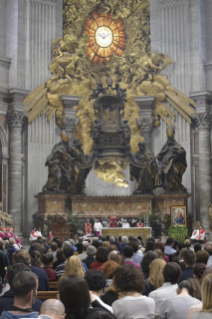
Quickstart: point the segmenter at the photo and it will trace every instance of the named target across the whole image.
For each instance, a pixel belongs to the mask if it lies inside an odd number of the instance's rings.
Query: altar
[[[123,228],[117,227],[111,228],[111,227],[109,228],[103,228],[102,231],[102,235],[105,236],[125,236],[129,237],[131,235],[135,237],[141,236],[143,241],[144,241],[149,234],[151,237],[152,228],[150,227],[139,227]]]

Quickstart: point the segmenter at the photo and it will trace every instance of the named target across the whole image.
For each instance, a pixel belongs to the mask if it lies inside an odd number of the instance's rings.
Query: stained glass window
[[[102,65],[104,60],[110,60],[112,54],[122,56],[125,45],[125,35],[123,23],[121,19],[113,20],[112,16],[108,13],[104,14],[99,10],[97,10],[91,13],[90,13],[86,20],[84,24],[84,28],[83,33],[89,35],[89,40],[87,44],[87,55],[90,60],[97,64]]]

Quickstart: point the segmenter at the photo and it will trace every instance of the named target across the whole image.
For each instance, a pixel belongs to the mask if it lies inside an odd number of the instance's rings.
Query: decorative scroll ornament
[[[198,129],[205,128],[210,129],[212,122],[212,114],[208,112],[204,112],[206,113],[202,113],[196,114],[193,116],[194,122]]]
[[[11,126],[18,126],[22,127],[22,126],[24,123],[27,117],[25,113],[20,111],[14,110],[10,111],[8,111],[7,116],[7,121],[10,127]]]

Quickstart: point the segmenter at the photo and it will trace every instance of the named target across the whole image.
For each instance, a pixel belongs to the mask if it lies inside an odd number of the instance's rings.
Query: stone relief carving
[[[201,113],[193,115],[194,122],[198,129],[203,128],[208,128],[208,130],[211,126],[212,120],[212,114],[208,112],[204,112],[206,113]]]
[[[137,123],[139,126],[141,131],[144,132],[152,132],[152,131],[154,127],[153,122],[154,124],[154,118],[152,117],[148,118],[141,118],[137,119]]]
[[[77,118],[64,118],[63,128],[68,132],[70,132],[74,133],[75,129],[75,126],[79,123],[79,119]]]
[[[26,118],[27,118],[25,113],[20,111],[14,110],[10,111],[8,111],[7,118],[7,123],[11,126],[19,126],[21,127],[25,122]]]

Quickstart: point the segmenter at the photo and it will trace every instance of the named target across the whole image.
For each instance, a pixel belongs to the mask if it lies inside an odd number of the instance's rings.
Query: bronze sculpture
[[[132,153],[131,152],[129,156],[130,162],[130,170],[131,180],[136,179],[137,183],[136,192],[135,190],[134,194],[152,194],[152,192],[156,185],[158,181],[158,169],[156,160],[153,153],[150,150],[146,149],[146,145],[144,141],[138,144],[139,148],[139,150],[136,154]]]
[[[85,155],[82,149],[80,141],[77,139],[74,140],[72,146],[69,145],[69,141],[64,131],[62,133],[62,141],[54,146],[50,155],[47,159],[45,166],[48,166],[49,173],[48,176],[48,180],[46,184],[43,188],[43,192],[55,192],[60,193],[67,192],[71,194],[84,194],[85,180],[91,168],[93,159],[92,153],[89,157]]]
[[[161,151],[157,156],[159,171],[160,184],[161,184],[167,193],[171,192],[176,193],[187,193],[186,188],[182,184],[182,177],[186,169],[187,165],[186,156],[186,152],[184,148],[178,144],[174,138],[175,133],[175,129],[172,127],[168,127],[166,132],[167,132],[168,139]]]

